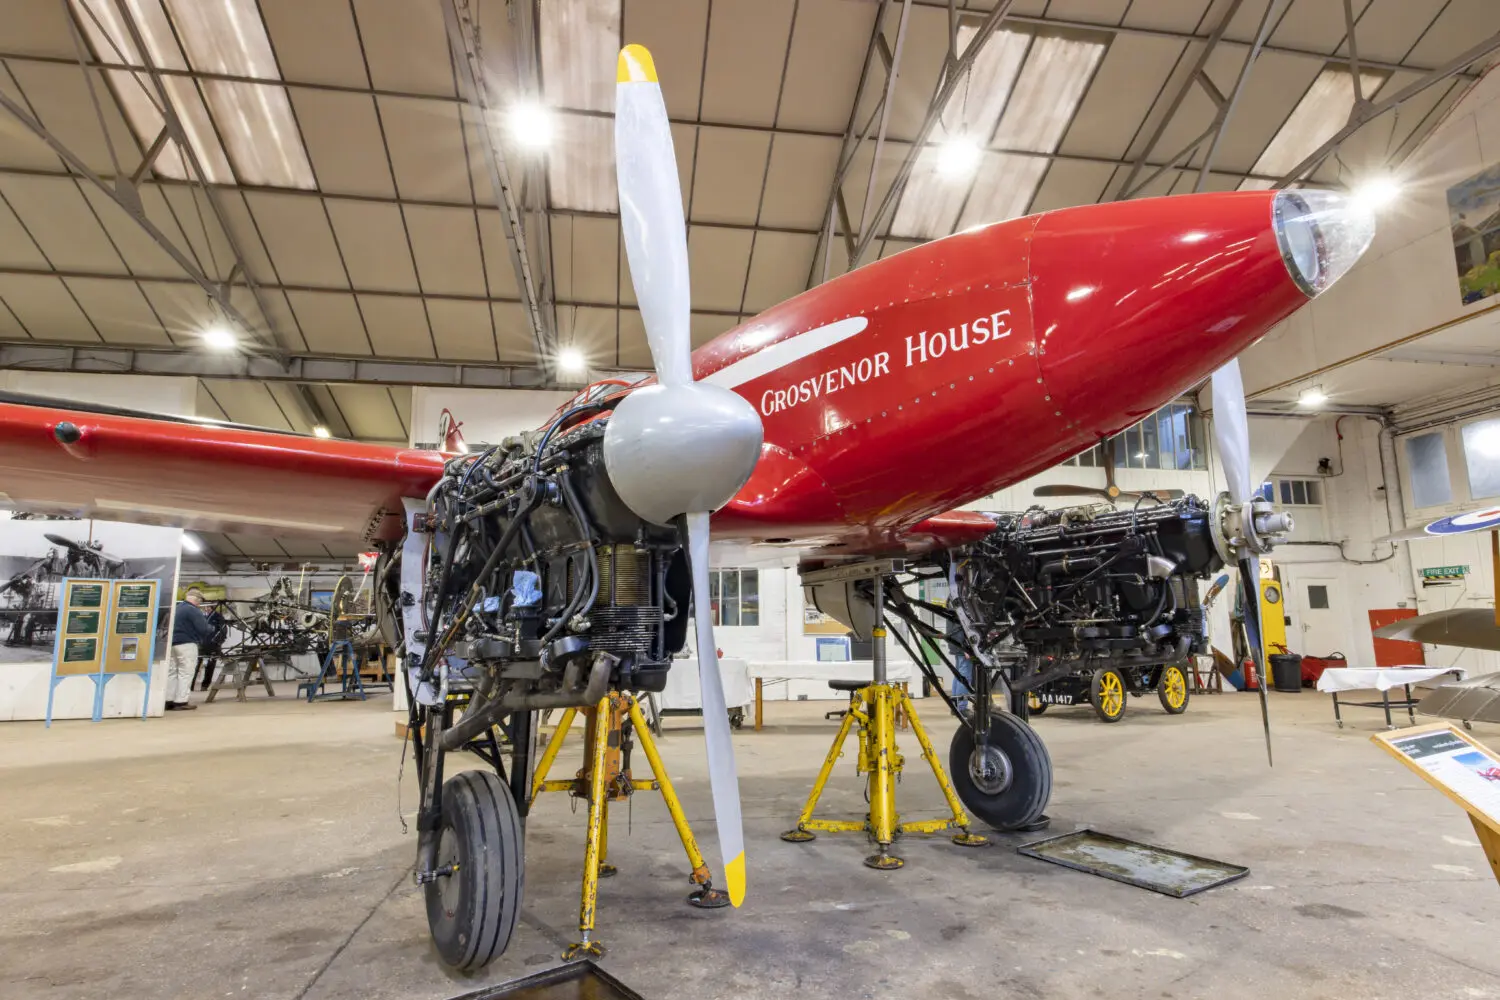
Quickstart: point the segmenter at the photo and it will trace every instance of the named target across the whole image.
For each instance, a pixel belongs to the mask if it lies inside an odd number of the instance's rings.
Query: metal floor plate
[[[641,996],[591,962],[584,961],[561,966],[506,983],[450,998],[450,1000],[642,1000]]]
[[[1249,873],[1248,868],[1131,841],[1090,830],[1083,830],[1020,846],[1018,853],[1179,898],[1185,897],[1238,879]]]

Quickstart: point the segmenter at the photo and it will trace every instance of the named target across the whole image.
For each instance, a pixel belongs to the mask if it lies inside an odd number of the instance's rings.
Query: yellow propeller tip
[[[746,888],[746,865],[745,856],[743,852],[725,864],[724,872],[727,889],[732,906],[738,908],[744,900]]]
[[[659,82],[651,53],[643,45],[631,44],[624,47],[619,54],[617,65],[617,83]]]

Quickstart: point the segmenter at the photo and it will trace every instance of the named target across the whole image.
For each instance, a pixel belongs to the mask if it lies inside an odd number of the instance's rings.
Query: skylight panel
[[[279,81],[273,49],[254,0],[167,0],[165,7],[160,0],[70,0],[91,46],[102,61],[147,66],[132,40],[118,3],[124,2],[143,37],[151,66]],[[201,88],[192,78],[164,77],[163,84],[208,182],[222,184],[242,183],[305,189],[315,188],[314,176],[285,89],[278,85],[205,80]],[[124,112],[143,147],[152,143],[164,124],[156,88],[147,73],[116,70],[108,74]],[[169,143],[158,156],[153,170],[166,177],[186,180],[193,176],[180,149]]]
[[[540,5],[539,29],[545,100],[554,107],[611,113],[614,107],[616,59],[621,42],[620,0],[550,0]]]
[[[1108,45],[1096,36],[999,30],[975,59],[970,78],[959,85],[945,106],[940,122],[919,155],[892,222],[890,236],[935,239],[960,228],[1017,217],[1027,209],[1050,161],[1043,157],[974,152],[973,170],[955,170],[954,144],[969,143],[1050,154],[1057,149]],[[959,30],[960,53],[971,42],[976,29],[968,25]]]
[[[618,194],[614,170],[614,151],[613,118],[559,113],[557,117],[557,129],[548,158],[548,177],[552,204],[558,208],[611,213],[618,210]]]
[[[1352,74],[1345,68],[1327,67],[1319,75],[1254,165],[1252,173],[1280,177],[1295,167],[1347,123],[1355,101]],[[1373,95],[1385,81],[1385,74],[1361,73],[1361,91],[1367,97]]]
[[[1007,153],[988,152],[982,164],[958,224],[959,229],[1008,220],[1025,214],[1046,172],[1050,161],[1044,157]]]
[[[1070,124],[1107,46],[1101,41],[1053,35],[1041,35],[1036,38],[1006,106],[992,143],[996,147],[1046,153],[1056,151]]]

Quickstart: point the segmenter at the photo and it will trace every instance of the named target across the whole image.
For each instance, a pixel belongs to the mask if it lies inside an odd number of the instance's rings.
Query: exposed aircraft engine
[[[1158,504],[1139,503],[1128,509],[1092,506],[996,515],[997,530],[970,549],[960,600],[973,619],[984,644],[1001,643],[1037,664],[1097,657],[1119,664],[1165,662],[1208,651],[1206,613],[1199,603],[1197,582],[1224,565],[1215,543],[1213,508],[1195,496]]]
[[[593,704],[612,686],[622,690],[662,691],[673,654],[684,646],[689,613],[690,578],[676,529],[646,522],[623,505],[604,467],[603,440],[608,416],[556,432],[556,428],[602,406],[588,402],[559,418],[548,431],[510,438],[477,457],[451,460],[403,550],[386,553],[376,571],[381,625],[392,644],[404,649],[416,699],[431,704],[449,682],[474,686],[475,696],[463,719],[443,735],[457,746],[505,712]],[[414,552],[424,566],[401,566]]]

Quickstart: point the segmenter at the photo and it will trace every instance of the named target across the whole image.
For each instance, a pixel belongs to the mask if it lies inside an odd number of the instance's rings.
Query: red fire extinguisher
[[[1259,678],[1252,658],[1247,657],[1242,664],[1243,675],[1245,682],[1245,690],[1250,691],[1254,691],[1259,689]]]

